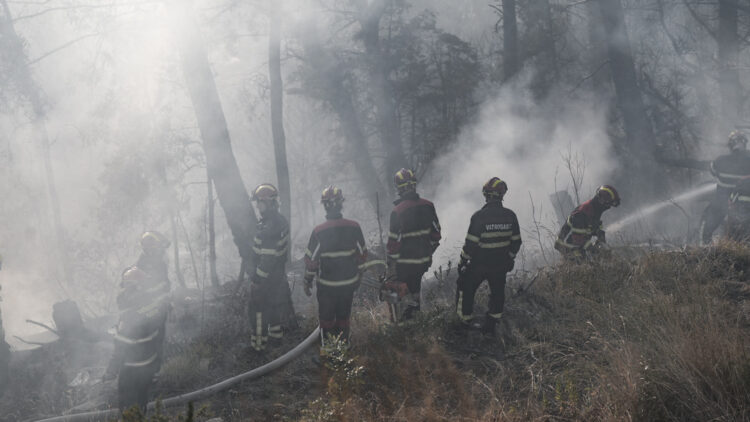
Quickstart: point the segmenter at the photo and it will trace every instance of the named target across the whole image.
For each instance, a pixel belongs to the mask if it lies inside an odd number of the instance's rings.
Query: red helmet
[[[321,196],[321,203],[327,206],[330,205],[341,204],[344,200],[343,193],[341,189],[337,187],[331,185],[324,189]]]
[[[278,197],[278,190],[271,184],[265,183],[258,186],[253,192],[252,199],[256,201],[275,201]]]
[[[488,199],[502,199],[508,190],[507,185],[505,182],[497,177],[493,177],[484,184],[482,191],[483,195]]]
[[[156,231],[145,231],[141,236],[140,242],[142,249],[167,249],[170,245],[169,240],[162,234]]]
[[[728,138],[728,144],[729,148],[733,151],[747,148],[748,141],[747,137],[739,130],[736,130],[731,132]]]
[[[611,206],[616,207],[620,205],[620,197],[618,193],[614,187],[610,185],[601,185],[596,191],[595,196],[600,203],[607,206]]]
[[[415,189],[417,180],[412,170],[408,169],[402,168],[394,175],[394,183],[396,187],[399,194]]]

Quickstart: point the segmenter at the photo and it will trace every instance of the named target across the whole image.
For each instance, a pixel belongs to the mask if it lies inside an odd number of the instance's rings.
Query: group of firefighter
[[[171,243],[159,232],[145,232],[141,239],[142,253],[137,263],[123,272],[120,292],[117,298],[120,315],[115,337],[115,353],[106,376],[118,375],[119,405],[123,410],[135,405],[145,409],[149,386],[161,365],[170,287],[167,272],[166,250]],[[376,261],[370,260],[362,231],[358,222],[343,217],[344,194],[340,188],[331,185],[323,190],[321,200],[327,220],[313,229],[305,253],[304,291],[309,296],[316,290],[322,357],[333,343],[348,345],[353,297],[362,280],[364,270]],[[475,293],[485,280],[490,290],[488,310],[482,323],[475,326],[484,334],[493,335],[503,314],[506,274],[512,270],[522,242],[518,219],[513,211],[502,205],[508,189],[506,182],[493,176],[482,186],[485,205],[472,215],[457,268],[456,309],[460,328],[472,328]],[[248,311],[251,349],[262,353],[269,341],[282,338],[293,310],[286,269],[290,245],[289,224],[279,211],[278,191],[272,184],[262,184],[253,191],[252,198],[260,215],[250,255]],[[393,176],[398,198],[390,215],[385,275],[381,278],[383,285],[391,285],[402,306],[401,311],[390,316],[399,323],[413,319],[420,311],[422,278],[432,263],[432,257],[441,239],[441,228],[434,204],[417,194],[417,178],[412,170],[402,169]],[[718,180],[717,190],[702,219],[701,238],[706,243],[729,211],[731,224],[733,211],[741,205],[750,210],[750,155],[746,153],[747,139],[741,132],[732,132],[729,138],[730,153],[710,163],[710,170]],[[580,262],[596,255],[607,244],[601,218],[605,211],[620,204],[620,196],[613,186],[601,185],[591,199],[575,208],[560,229],[555,247],[567,260]]]

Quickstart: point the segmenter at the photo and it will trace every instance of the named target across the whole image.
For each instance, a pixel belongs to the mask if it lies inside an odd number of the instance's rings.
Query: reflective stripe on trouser
[[[477,290],[483,281],[487,280],[489,285],[490,291],[489,309],[487,315],[492,318],[499,318],[503,311],[504,301],[505,296],[504,292],[506,279],[506,274],[504,271],[490,268],[474,268],[462,275],[459,281],[457,291],[457,312],[462,319],[471,317],[473,311],[475,296]]]
[[[283,338],[283,331],[281,325],[270,325],[268,329],[268,335],[270,338],[274,338],[278,339]]]
[[[471,320],[472,316],[471,314],[467,315],[463,314],[463,298],[464,292],[459,288],[457,288],[456,299],[456,311],[458,316],[461,321],[467,323]]]
[[[265,329],[267,325],[263,317],[263,312],[251,312],[251,319],[250,323],[253,330],[250,337],[251,339],[251,346],[254,350],[259,351],[263,350],[265,348],[268,338],[266,334]]]

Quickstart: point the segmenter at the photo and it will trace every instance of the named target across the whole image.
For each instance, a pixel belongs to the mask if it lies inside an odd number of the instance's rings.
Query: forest
[[[8,345],[0,353],[11,369],[0,368],[0,420],[29,420],[117,407],[113,383],[101,381],[113,346],[107,330],[117,323],[119,287],[125,270],[138,259],[142,232],[158,231],[171,246],[167,249],[172,301],[163,366],[150,399],[183,394],[257,367],[302,342],[317,325],[316,302],[303,294],[304,259],[311,231],[327,217],[319,194],[330,184],[344,191],[344,216],[360,223],[371,259],[385,259],[392,202],[400,196],[393,177],[401,168],[413,170],[419,194],[433,202],[442,227],[442,238],[423,281],[423,314],[411,328],[389,328],[386,307],[363,285],[354,297],[352,344],[368,351],[318,375],[310,359],[212,398],[207,407],[188,411],[182,420],[530,420],[669,420],[744,419],[750,417],[749,346],[746,277],[750,249],[733,242],[699,250],[701,215],[716,184],[706,162],[728,153],[727,139],[733,131],[750,133],[750,0],[0,0],[0,331]],[[456,271],[471,215],[483,206],[482,185],[494,175],[508,184],[503,204],[517,214],[524,242],[508,280],[508,322],[499,348],[474,333],[464,345],[445,329],[453,315]],[[253,202],[257,186],[268,183],[278,188],[279,213],[289,222],[288,280],[297,316],[295,331],[265,358],[250,353],[244,282],[261,216]],[[591,198],[600,185],[616,186],[622,203],[603,217],[613,260],[583,265],[566,265],[554,248],[559,229],[575,206]],[[72,300],[91,338],[72,346],[54,314]],[[684,357],[661,374],[637,375],[651,354]],[[663,318],[663,329],[687,344],[656,343],[645,317]],[[408,376],[374,368],[406,364],[417,355],[429,364]],[[420,337],[394,355],[383,344],[407,341],[412,336]],[[618,327],[617,318],[632,311],[644,318]],[[155,418],[179,418],[187,403]],[[400,392],[408,389],[433,391],[435,399]],[[691,362],[722,361],[714,372]],[[703,309],[717,319],[691,317]],[[738,338],[708,339],[718,331]],[[616,370],[602,363],[609,360],[624,365]],[[696,385],[671,389],[685,380]]]

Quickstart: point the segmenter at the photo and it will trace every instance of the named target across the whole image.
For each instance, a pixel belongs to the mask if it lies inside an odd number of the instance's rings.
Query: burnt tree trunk
[[[518,32],[517,23],[516,4],[516,0],[502,0],[503,22],[503,81],[507,81],[517,74],[520,68],[520,62],[518,40]]]
[[[45,177],[52,214],[58,260],[63,273],[63,279],[68,286],[72,285],[74,276],[72,266],[67,253],[67,235],[62,222],[60,202],[55,182],[55,177],[51,157],[49,137],[46,125],[46,115],[45,102],[41,91],[33,79],[31,70],[24,49],[24,44],[15,30],[10,9],[6,0],[2,0],[3,15],[0,21],[0,37],[6,38],[11,51],[9,53],[13,59],[14,66],[12,77],[17,84],[21,93],[30,104],[32,113],[32,123],[37,143],[42,155]]]
[[[660,183],[659,171],[655,158],[657,153],[653,128],[646,111],[637,79],[635,65],[625,22],[624,11],[620,0],[600,0],[600,10],[606,34],[607,49],[612,80],[615,88],[617,106],[621,114],[626,142],[625,149],[629,154],[625,162],[628,174],[640,176],[629,178],[632,189],[647,198],[652,198],[664,188]],[[638,190],[634,189],[637,184]]]
[[[181,288],[185,289],[186,285],[183,273],[182,274],[179,253],[179,240],[176,221],[176,211],[174,206],[170,204],[170,229],[172,238],[173,260],[174,268],[175,272],[175,276]]]
[[[608,91],[611,78],[609,67],[604,65],[609,61],[606,41],[607,37],[606,30],[602,19],[601,4],[596,1],[589,1],[585,3],[587,22],[588,48],[587,61],[589,74],[588,77],[591,82],[592,88],[596,93],[604,93]]]
[[[178,41],[185,81],[195,112],[203,143],[208,173],[214,182],[218,199],[223,210],[240,255],[246,261],[249,257],[249,252],[257,220],[233,153],[229,132],[216,84],[208,60],[207,53],[189,2],[171,1],[170,5],[177,19],[176,37]]]
[[[738,68],[739,51],[738,28],[738,11],[737,0],[718,0],[718,11],[719,23],[717,36],[719,71],[719,84],[721,99],[721,117],[719,121],[722,130],[728,132],[732,126],[738,123],[741,89]]]
[[[270,0],[270,15],[269,58],[269,68],[271,115],[271,123],[275,157],[278,186],[281,199],[281,212],[289,222],[289,229],[291,233],[291,191],[289,171],[286,150],[286,142],[283,124],[283,84],[281,72],[280,54],[281,34],[281,6],[282,0]],[[291,253],[288,258],[291,259]]]
[[[386,190],[373,163],[367,144],[367,139],[361,125],[351,94],[345,85],[346,75],[341,66],[336,61],[314,37],[310,36],[305,40],[304,49],[307,63],[311,68],[322,93],[322,99],[329,104],[337,116],[343,133],[351,149],[349,154],[355,167],[356,172],[365,191],[365,195],[375,210],[377,204],[376,195],[384,197]]]
[[[207,189],[208,227],[209,259],[209,265],[210,277],[212,286],[217,287],[220,285],[216,267],[216,262],[217,258],[216,251],[215,228],[215,207],[213,187],[213,182],[209,176],[207,182]]]
[[[376,0],[366,4],[360,4],[359,22],[361,27],[360,35],[364,45],[367,60],[371,94],[374,102],[377,125],[386,155],[386,172],[389,177],[394,174],[400,169],[407,166],[402,139],[401,127],[393,89],[389,80],[389,65],[384,54],[380,36],[380,23],[385,10],[385,0]],[[388,184],[391,195],[395,194],[393,185]]]

